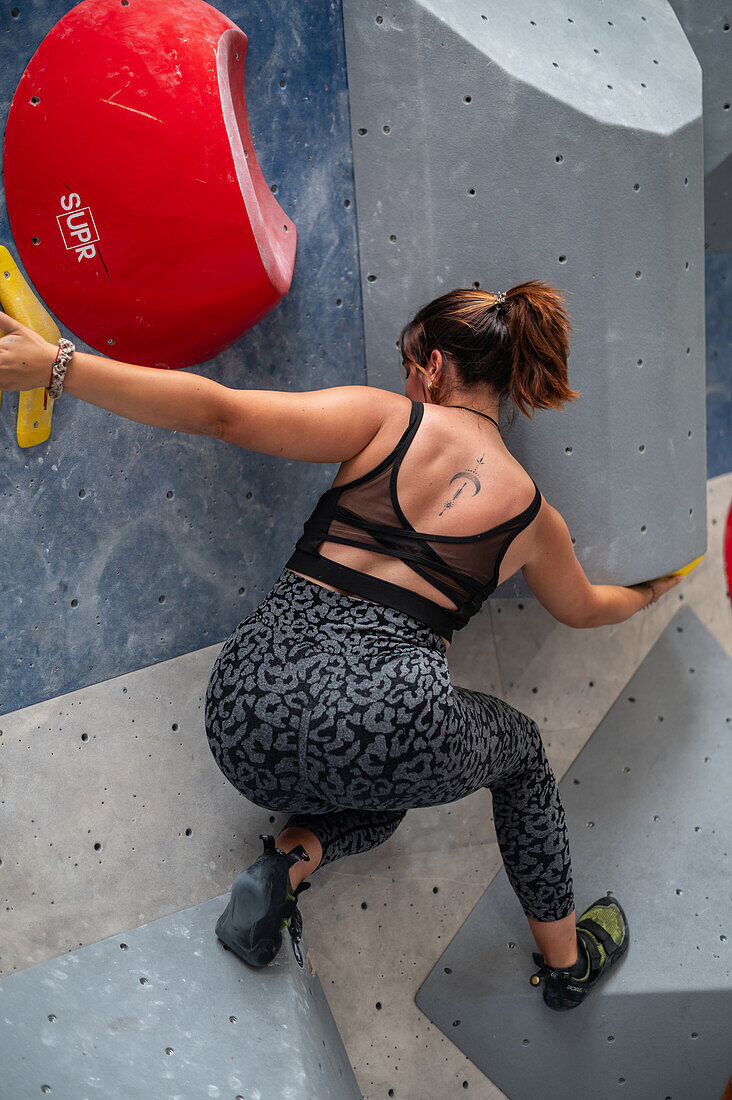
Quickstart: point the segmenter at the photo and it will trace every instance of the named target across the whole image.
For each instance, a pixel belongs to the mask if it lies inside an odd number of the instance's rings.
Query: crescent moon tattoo
[[[449,484],[451,484],[459,478],[463,478],[469,480],[474,484],[475,489],[474,496],[480,491],[480,484],[478,478],[473,474],[469,472],[461,472],[451,477]]]
[[[478,477],[471,471],[461,471],[453,476],[448,483],[451,485],[459,479],[463,482],[457,490],[450,501],[445,502],[442,510],[439,514],[440,517],[446,511],[452,508],[457,499],[463,491],[467,483],[472,483],[474,487],[474,495],[477,495],[481,487]],[[483,464],[484,456],[477,460],[475,469],[477,470],[479,466]]]

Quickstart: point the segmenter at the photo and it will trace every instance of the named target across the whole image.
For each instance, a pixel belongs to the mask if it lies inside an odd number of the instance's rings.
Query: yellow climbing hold
[[[6,314],[37,333],[50,343],[58,343],[60,332],[53,319],[24,278],[7,247],[0,246],[0,305]],[[49,396],[46,409],[44,409],[44,388],[20,392],[17,425],[17,440],[19,445],[25,448],[39,444],[50,438],[53,401]]]
[[[691,572],[695,568],[705,555],[703,554],[680,569],[666,575],[667,576],[673,576],[680,575],[684,576]]]

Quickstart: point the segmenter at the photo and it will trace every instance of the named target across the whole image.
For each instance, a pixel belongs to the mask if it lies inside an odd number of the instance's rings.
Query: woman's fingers
[[[25,327],[15,320],[1,311],[0,312],[0,328],[2,335],[10,335],[20,333],[21,331],[25,331]]]
[[[653,591],[658,597],[676,586],[684,579],[682,575],[676,574],[653,579]]]

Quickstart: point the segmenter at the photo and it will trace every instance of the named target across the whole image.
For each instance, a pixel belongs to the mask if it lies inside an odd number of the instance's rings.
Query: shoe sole
[[[281,933],[279,929],[267,935],[265,929],[259,927],[267,916],[271,899],[264,883],[255,881],[245,870],[234,882],[229,903],[217,922],[215,930],[217,937],[241,958],[249,964],[259,968],[266,966],[277,954],[281,946]]]

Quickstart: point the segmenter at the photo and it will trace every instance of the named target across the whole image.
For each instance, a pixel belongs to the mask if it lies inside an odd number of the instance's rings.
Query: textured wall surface
[[[729,250],[732,246],[732,108],[732,11],[724,0],[669,0],[703,70],[705,195],[707,246],[713,250]]]
[[[712,478],[732,470],[732,250],[721,252],[708,252],[706,258],[706,331],[707,353],[707,477]]]
[[[565,290],[574,324],[569,380],[583,397],[560,412],[538,413],[533,423],[519,416],[506,442],[568,522],[578,556],[593,583],[632,584],[680,567],[705,551],[704,257],[701,69],[670,6],[652,0],[617,0],[611,10],[596,4],[568,16],[564,0],[480,6],[466,0],[344,0],[368,375],[371,383],[397,388],[397,332],[420,304],[455,286],[477,283],[488,290],[505,289],[528,278],[541,278]],[[501,587],[527,592],[520,577]]]
[[[0,713],[184,653],[224,638],[266,592],[281,569],[318,494],[329,486],[337,467],[296,463],[242,451],[213,440],[145,427],[65,396],[56,404],[50,441],[24,452],[15,441],[17,395],[7,393],[0,408],[0,631],[4,640]],[[235,0],[217,6],[249,35],[245,97],[257,155],[265,177],[299,230],[298,250],[292,289],[281,305],[223,355],[194,370],[234,387],[301,390],[365,382],[351,153],[341,12],[338,2],[293,6],[281,0]],[[3,5],[0,15],[0,127],[4,128],[10,102],[22,71],[45,34],[73,4],[62,0]],[[0,203],[0,240],[18,257],[9,230],[3,194]],[[206,325],[205,316],[192,316],[181,302],[181,324]],[[39,150],[39,167],[55,145],[49,133],[47,150]]]
[[[732,469],[732,330],[729,319],[732,312],[732,11],[724,0],[671,0],[671,4],[702,68],[703,78],[705,189],[707,381],[707,477],[714,477]]]

